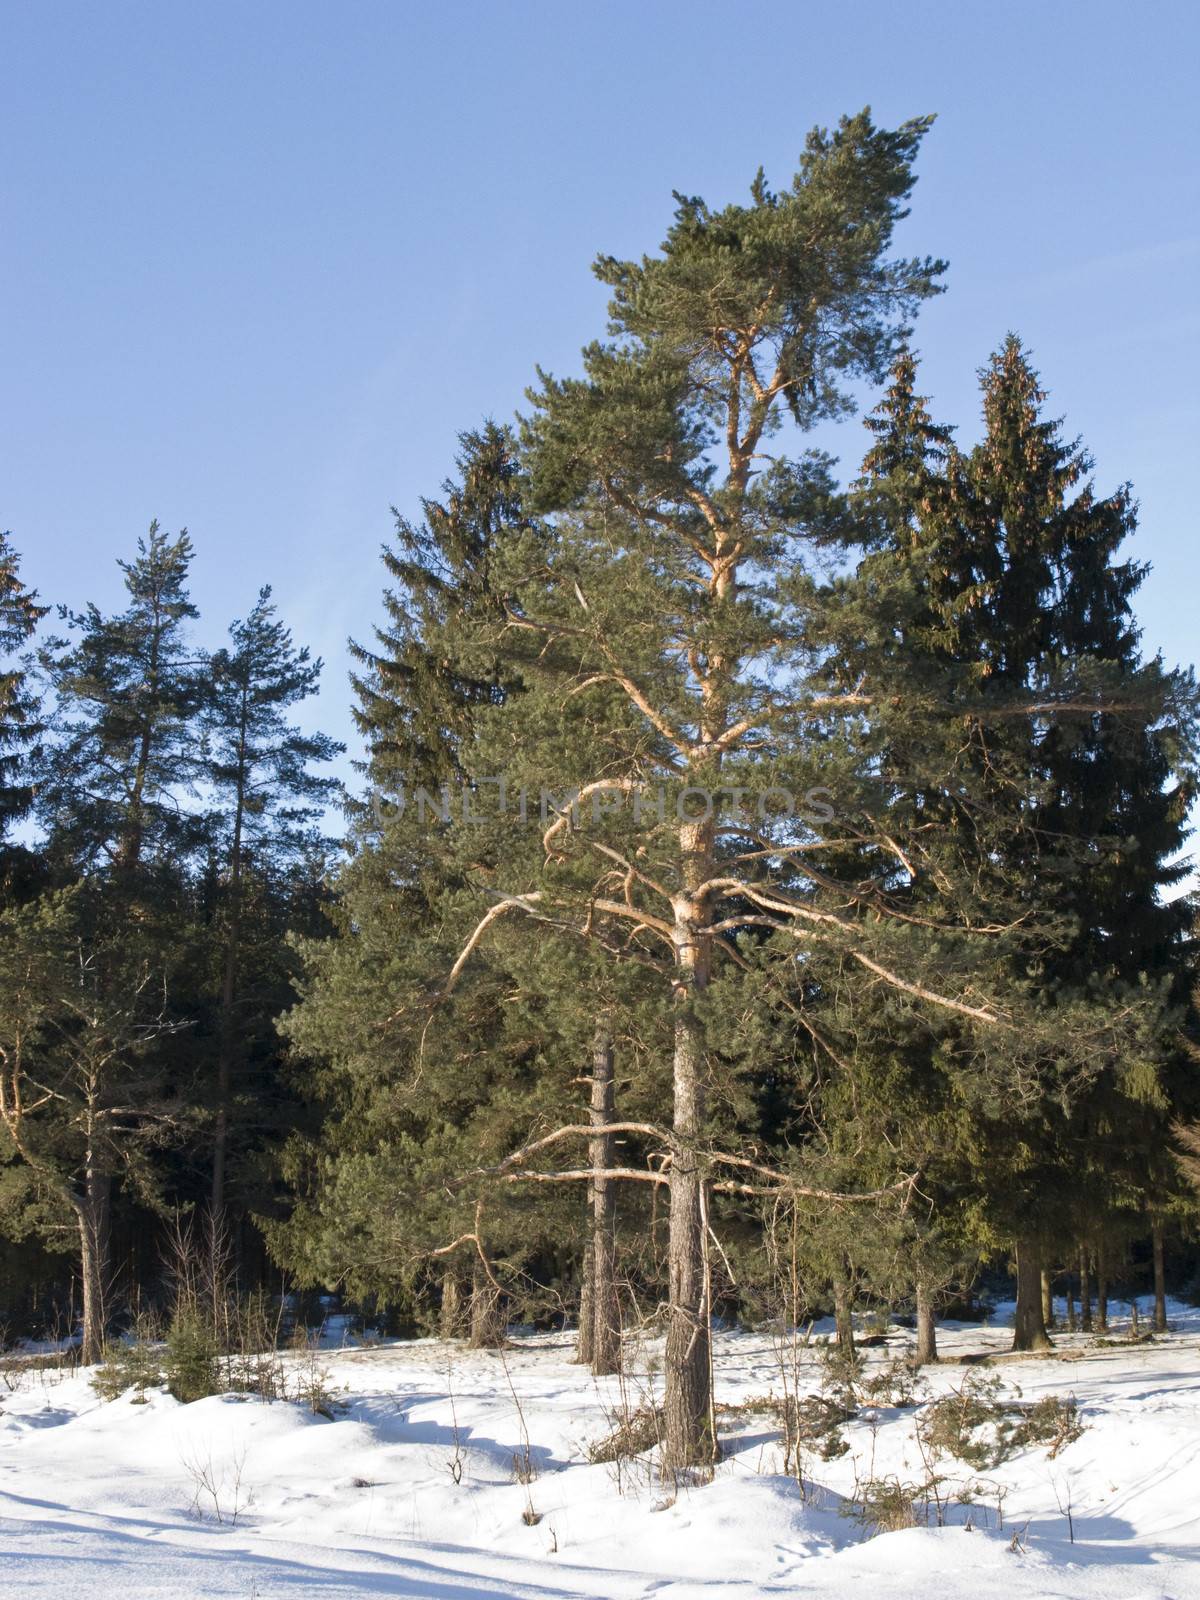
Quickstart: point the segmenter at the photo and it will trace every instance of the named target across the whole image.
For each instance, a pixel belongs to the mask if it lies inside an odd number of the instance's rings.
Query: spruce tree
[[[1089,1230],[1090,1168],[1112,1190],[1115,1151],[1098,1152],[1088,1124],[1131,1127],[1164,1104],[1163,1074],[1178,1051],[1168,1042],[1178,1020],[1181,914],[1159,898],[1177,874],[1167,863],[1180,846],[1191,781],[1179,766],[1193,712],[1190,681],[1140,657],[1131,604],[1145,569],[1118,556],[1136,521],[1127,488],[1101,499],[1088,482],[1091,460],[1042,413],[1045,396],[1019,342],[1010,336],[982,376],[986,437],[970,455],[960,455],[915,397],[912,358],[900,362],[868,463],[868,495],[885,528],[882,559],[906,567],[924,608],[923,622],[907,643],[962,701],[977,805],[965,815],[953,795],[925,794],[920,805],[949,812],[975,859],[980,890],[1002,883],[1028,913],[1010,954],[1014,975],[1049,1021],[1076,1013],[1076,1034],[1021,1062],[1014,1105],[976,1098],[977,1180],[986,1192],[984,1232],[1014,1242],[1018,1264],[1018,1346],[1042,1345],[1041,1280],[1043,1253],[1073,1227]],[[1077,1041],[1124,1011],[1135,1020],[1121,1047],[1080,1053]]]
[[[500,678],[494,658],[458,649],[452,634],[472,617],[501,615],[488,578],[493,549],[523,517],[510,438],[491,425],[461,438],[460,479],[423,503],[420,523],[397,516],[396,541],[385,552],[385,621],[370,646],[355,644],[355,718],[367,744],[368,800],[351,808],[347,858],[337,873],[332,915],[338,938],[302,943],[301,1001],[283,1023],[294,1050],[307,1061],[310,1090],[327,1108],[319,1140],[296,1138],[287,1161],[301,1200],[288,1224],[273,1229],[274,1248],[308,1282],[350,1282],[362,1292],[408,1301],[439,1267],[448,1319],[461,1282],[473,1286],[466,1316],[477,1342],[495,1340],[496,1309],[488,1274],[511,1247],[518,1269],[527,1263],[532,1234],[526,1218],[509,1224],[510,1207],[495,1208],[481,1230],[472,1196],[446,1197],[445,1171],[496,1160],[519,1133],[543,1056],[536,995],[520,1013],[504,1000],[519,988],[499,959],[448,1006],[436,1006],[455,949],[445,930],[461,924],[462,841],[436,820],[440,786],[465,774],[476,707],[520,690]],[[449,1259],[429,1254],[459,1235],[464,1245]],[[421,788],[434,798],[428,811],[416,801]]]
[[[531,1313],[570,1301],[582,1238],[600,1239],[599,1293],[591,1293],[597,1364],[610,1371],[620,1357],[612,1310],[616,1283],[603,1284],[617,1241],[613,1188],[597,1188],[588,1220],[577,1185],[560,1187],[551,1173],[538,1182],[490,1182],[486,1174],[514,1150],[564,1121],[589,1126],[581,1078],[596,1077],[596,1015],[605,1016],[614,1057],[645,1081],[645,1040],[636,987],[579,951],[569,969],[552,964],[520,938],[497,938],[452,985],[446,981],[474,919],[474,883],[516,850],[538,847],[537,829],[516,843],[497,829],[488,755],[479,747],[477,718],[486,706],[502,717],[524,694],[520,673],[490,639],[505,615],[491,572],[508,541],[530,530],[509,435],[490,425],[463,437],[459,479],[424,505],[420,524],[398,517],[396,541],[387,552],[386,620],[371,648],[358,647],[357,716],[367,739],[372,801],[353,808],[349,858],[337,876],[333,915],[340,937],[328,944],[305,943],[301,1002],[284,1026],[328,1112],[319,1140],[295,1139],[288,1164],[301,1199],[289,1224],[272,1230],[276,1250],[306,1281],[353,1282],[360,1290],[409,1300],[422,1317],[430,1294],[440,1292],[443,1327],[487,1343],[499,1334],[495,1285]],[[636,1236],[645,1196],[620,1201],[626,1236]],[[589,727],[583,727],[574,765],[560,768],[564,782],[580,775]],[[468,795],[478,823],[463,816]],[[647,1095],[632,1101],[644,1115]]]
[[[471,737],[473,709],[489,703],[502,704],[520,684],[503,680],[498,655],[464,652],[456,642],[483,618],[502,616],[502,600],[491,573],[496,549],[512,532],[527,525],[511,435],[493,422],[459,437],[458,480],[445,483],[443,499],[423,498],[421,520],[414,522],[393,509],[396,525],[395,542],[382,551],[389,584],[383,595],[385,618],[370,646],[350,643],[357,670],[352,677],[355,722],[367,745],[366,776],[375,795],[395,800],[395,791],[436,785],[463,772],[462,754]]]
[[[1150,1105],[1164,1105],[1163,1081],[1179,1020],[1181,949],[1187,910],[1160,897],[1181,874],[1169,864],[1182,845],[1192,784],[1177,766],[1194,712],[1191,684],[1156,661],[1142,663],[1131,605],[1146,568],[1119,555],[1136,526],[1136,510],[1127,486],[1100,498],[1087,480],[1092,463],[1080,445],[1063,440],[1059,424],[1043,416],[1045,394],[1019,342],[1010,337],[994,358],[984,378],[986,439],[971,457],[970,497],[1003,546],[1006,564],[986,612],[997,640],[996,675],[1002,681],[1023,674],[1053,694],[1069,693],[1084,701],[1101,685],[1104,705],[1028,729],[1033,792],[1024,809],[1033,814],[1019,862],[1031,895],[1055,905],[1070,925],[1060,946],[1042,960],[1030,978],[1050,1006],[1077,994],[1111,1007],[1144,998],[1157,1009],[1138,1048],[1097,1066],[1077,1087],[1065,1118],[1061,1090],[1046,1099],[1043,1155],[1003,1197],[1008,1209],[1017,1202],[1034,1227],[1018,1243],[1018,1259],[1041,1258],[1079,1203],[1081,1180],[1089,1166],[1109,1194],[1117,1192],[1116,1174],[1145,1162],[1124,1141]],[[1018,1343],[1039,1343],[1044,1335],[1030,1268],[1018,1308]],[[1089,1153],[1088,1124],[1114,1127],[1120,1121],[1126,1132]]]

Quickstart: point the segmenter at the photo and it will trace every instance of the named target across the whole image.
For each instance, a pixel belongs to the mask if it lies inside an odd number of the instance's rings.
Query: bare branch
[[[541,900],[541,893],[536,891],[528,894],[507,896],[487,911],[473,931],[452,967],[443,986],[443,993],[448,995],[454,988],[466,963],[491,924],[509,911],[518,910],[528,911],[533,903]]]
[[[974,1007],[907,981],[880,965],[861,951],[854,950],[849,953],[863,966],[874,973],[891,986],[935,1005],[1005,1029],[1012,1029],[1013,1024],[998,1016],[996,1012],[988,1007]]]

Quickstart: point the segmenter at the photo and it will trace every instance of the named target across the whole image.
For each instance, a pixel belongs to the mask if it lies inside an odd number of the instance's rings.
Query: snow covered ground
[[[1087,1430],[1054,1459],[1036,1447],[985,1473],[942,1463],[956,1483],[976,1482],[976,1506],[951,1508],[952,1526],[913,1527],[870,1537],[843,1509],[857,1478],[922,1475],[912,1409],[890,1407],[846,1427],[847,1454],[807,1460],[806,1495],[782,1470],[776,1425],[763,1413],[728,1418],[724,1459],[710,1484],[669,1488],[627,1467],[589,1463],[585,1446],[610,1432],[615,1414],[647,1393],[657,1347],[643,1351],[631,1381],[595,1380],[571,1363],[567,1336],[519,1336],[502,1355],[427,1340],[322,1353],[341,1402],[332,1421],[294,1404],[225,1396],[182,1406],[161,1391],[100,1403],[83,1373],[28,1373],[11,1393],[0,1382],[0,1594],[42,1600],[190,1600],[339,1600],[353,1596],[639,1600],[791,1594],[853,1600],[1018,1600],[1073,1596],[1135,1600],[1200,1596],[1200,1312],[1172,1305],[1172,1333],[1150,1345],[1096,1345],[1083,1336],[1060,1335],[1054,1358],[1000,1362],[996,1370],[1030,1402],[1046,1394],[1074,1394]],[[717,1398],[726,1404],[780,1389],[779,1357],[770,1337],[732,1332],[717,1338]],[[927,1380],[935,1395],[963,1382],[962,1356],[1005,1349],[1004,1307],[993,1324],[940,1330],[943,1364]],[[875,1366],[901,1351],[908,1336],[894,1329],[887,1348],[869,1352]],[[802,1388],[817,1388],[817,1361],[805,1356]],[[527,1448],[536,1474],[525,1484],[519,1469]]]

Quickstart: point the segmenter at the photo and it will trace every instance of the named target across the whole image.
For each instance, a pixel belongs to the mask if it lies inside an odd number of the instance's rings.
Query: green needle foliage
[[[572,373],[537,373],[522,416],[463,433],[456,473],[385,548],[382,621],[352,644],[354,717],[365,751],[340,853],[321,832],[338,744],[298,724],[321,668],[292,638],[265,589],[215,652],[195,643],[190,539],[152,528],[127,564],[122,608],[62,613],[69,636],[41,645],[45,717],[21,660],[42,613],[0,540],[0,833],[7,830],[0,928],[0,1231],[23,1242],[0,1257],[25,1305],[43,1245],[77,1254],[86,1352],[98,1351],[121,1305],[159,1275],[152,1256],[169,1212],[207,1212],[213,1304],[228,1263],[260,1285],[275,1272],[494,1345],[512,1318],[580,1319],[580,1359],[620,1370],[619,1314],[665,1333],[663,1406],[653,1429],[666,1474],[708,1467],[717,1452],[710,1329],[721,1312],[786,1323],[834,1309],[840,1372],[854,1371],[854,1305],[917,1310],[920,1361],[935,1360],[934,1312],[980,1268],[1016,1255],[1018,1345],[1042,1344],[1043,1274],[1152,1240],[1160,1287],[1164,1224],[1195,1216],[1171,1128],[1198,1122],[1190,904],[1172,899],[1194,786],[1195,684],[1143,650],[1133,612],[1145,568],[1127,554],[1137,514],[1129,487],[1101,494],[1086,450],[1053,417],[1027,351],[1009,336],[980,374],[984,434],[967,449],[921,397],[912,326],[945,267],[896,249],[929,117],[881,129],[866,111],[808,135],[792,178],[776,189],[760,171],[736,204],[679,195],[661,246],[638,259],[596,258],[609,316]],[[848,418],[866,391],[878,394],[860,476],[846,484],[812,430]],[[11,831],[31,800],[40,837],[18,852]]]
[[[288,710],[317,692],[322,664],[305,648],[297,648],[272,603],[267,586],[246,618],[231,624],[228,644],[209,660],[210,687],[203,708],[203,725],[208,738],[211,840],[222,888],[219,899],[217,1052],[210,1212],[217,1223],[224,1223],[233,1095],[240,1094],[243,1114],[259,1099],[258,1112],[235,1119],[249,1134],[267,1123],[254,1083],[273,1051],[272,1013],[281,1005],[290,965],[283,957],[287,925],[278,918],[280,908],[295,915],[307,884],[309,899],[320,879],[329,845],[317,828],[322,807],[336,797],[338,782],[311,769],[336,757],[344,747],[322,733],[306,733],[287,719]]]
[[[1089,456],[1043,415],[1044,393],[1020,343],[1010,336],[981,375],[986,435],[966,456],[932,422],[915,389],[915,363],[907,352],[898,362],[885,403],[871,424],[875,439],[860,492],[878,531],[868,567],[907,570],[921,596],[916,627],[904,642],[962,703],[965,762],[977,803],[968,815],[955,794],[913,798],[920,812],[950,821],[975,860],[975,893],[1001,888],[1021,914],[1006,959],[1036,1011],[1008,1075],[986,1078],[968,1108],[968,1133],[942,1204],[970,1193],[969,1220],[981,1241],[1013,1243],[1027,1261],[1092,1231],[1120,1188],[1142,1208],[1155,1184],[1171,1183],[1162,1117],[1165,1077],[1178,1072],[1188,909],[1162,898],[1175,882],[1193,781],[1190,764],[1196,697],[1190,677],[1142,660],[1130,605],[1146,570],[1119,553],[1136,526],[1128,488],[1102,499],[1091,486]],[[1160,1128],[1125,1152],[1099,1132],[1157,1118]],[[928,914],[944,915],[948,885],[935,879],[921,897]],[[1021,1306],[1036,1325],[1017,1332],[1020,1342],[1042,1340],[1040,1305]],[[898,773],[911,764],[911,750],[898,745],[891,757]],[[1037,1266],[1024,1282],[1037,1295]]]
[[[129,878],[157,858],[169,857],[199,837],[195,815],[179,805],[179,795],[188,793],[200,775],[201,763],[190,723],[201,693],[200,662],[187,637],[186,626],[198,615],[186,587],[193,546],[185,530],[172,540],[153,522],[134,562],[120,562],[130,603],[123,612],[106,617],[93,605],[81,613],[61,612],[78,638],[74,644],[58,638],[41,649],[44,672],[57,698],[52,740],[40,784],[39,805],[57,850],[70,865],[80,868],[118,868]]]
[[[28,812],[33,798],[29,767],[30,750],[38,734],[37,708],[19,652],[27,645],[47,608],[38,605],[36,596],[20,582],[18,556],[7,533],[0,535],[0,898],[7,899],[13,892],[22,865],[27,865],[26,853],[13,846],[8,837],[11,826]]]

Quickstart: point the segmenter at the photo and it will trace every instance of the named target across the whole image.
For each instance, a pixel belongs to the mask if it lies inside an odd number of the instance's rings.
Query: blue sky
[[[923,313],[916,338],[936,412],[969,442],[978,431],[975,371],[1010,327],[1031,345],[1056,409],[1093,449],[1102,487],[1130,478],[1143,504],[1137,553],[1155,566],[1139,605],[1147,646],[1191,662],[1200,571],[1193,515],[1200,359],[1200,228],[1194,78],[1200,43],[1196,8],[1188,4],[714,3],[710,0],[381,4],[6,4],[0,6],[3,151],[0,184],[0,515],[45,599],[108,606],[120,596],[115,557],[128,554],[151,518],[190,529],[198,548],[193,587],[212,641],[268,581],[297,636],[327,658],[326,688],[311,720],[348,737],[345,636],[365,637],[379,613],[379,548],[391,531],[390,504],[409,512],[451,469],[457,431],[517,407],[536,361],[563,372],[602,326],[604,293],[588,272],[594,253],[652,250],[665,232],[674,187],[719,202],[742,196],[760,162],[777,185],[788,181],[807,128],[869,103],[880,123],[936,111],[901,248],[949,258],[948,292]],[[848,469],[857,465],[865,435],[853,421],[832,442]]]

